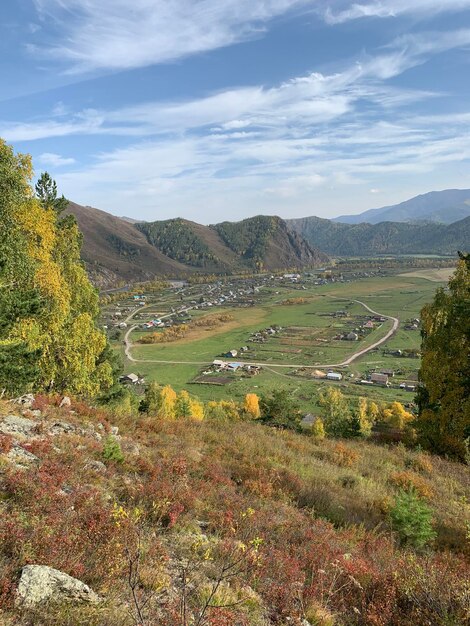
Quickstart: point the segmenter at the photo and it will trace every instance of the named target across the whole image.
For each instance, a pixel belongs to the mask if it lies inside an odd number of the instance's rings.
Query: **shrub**
[[[435,535],[432,525],[432,512],[428,505],[419,498],[415,490],[411,489],[407,491],[401,490],[390,513],[390,518],[392,527],[398,534],[402,545],[408,545],[418,549],[421,549],[434,539]]]
[[[428,455],[424,454],[419,454],[415,457],[407,460],[406,465],[416,471],[419,471],[426,474],[431,474],[433,470],[433,466],[431,461]]]
[[[426,480],[412,471],[394,472],[390,477],[390,482],[401,489],[408,490],[412,489],[417,493],[420,498],[429,499],[433,497],[433,490]]]
[[[120,444],[114,437],[110,436],[105,440],[103,448],[102,455],[105,460],[121,463],[124,461],[124,455],[121,448]]]
[[[335,463],[340,466],[345,467],[350,467],[354,466],[361,456],[348,447],[343,443],[339,442],[334,446],[333,451],[333,458]]]
[[[11,435],[0,435],[0,453],[7,453],[11,450],[12,446],[13,439]]]
[[[324,439],[326,435],[324,426],[323,422],[320,417],[313,422],[311,430],[311,434],[314,439],[318,441],[322,440]]]

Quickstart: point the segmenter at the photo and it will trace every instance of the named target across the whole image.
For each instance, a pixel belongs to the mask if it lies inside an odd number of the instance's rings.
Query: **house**
[[[378,384],[385,385],[389,384],[388,383],[388,377],[386,374],[380,373],[375,373],[375,372],[371,374],[370,378],[371,382]]]
[[[139,301],[147,299],[145,295],[134,295],[133,298],[134,301]]]
[[[120,330],[121,329],[125,329],[127,328],[127,324],[125,322],[121,322],[119,325]]]
[[[326,376],[327,379],[330,380],[334,381],[338,381],[342,380],[342,374],[335,372],[328,372]]]
[[[231,362],[227,364],[227,367],[229,371],[235,371],[243,367],[243,363],[235,362]]]
[[[357,341],[359,337],[358,338],[358,334],[354,332],[351,332],[347,334],[345,338],[349,341]]]
[[[405,389],[403,390],[414,392],[416,389],[416,385],[412,383],[408,383],[408,382],[406,383],[402,383],[399,385],[400,389]]]
[[[374,329],[374,323],[370,320],[363,325],[363,328],[368,329]]]
[[[386,375],[390,377],[394,377],[395,373],[395,371],[391,369],[381,369],[380,371],[381,373]]]
[[[121,376],[119,380],[124,383],[128,383],[135,384],[139,383],[140,379],[139,378],[136,374],[132,373],[129,374]]]
[[[229,358],[231,357],[233,358],[237,356],[238,352],[237,350],[230,350],[224,355]]]
[[[227,365],[226,364],[223,360],[218,359],[214,359],[216,360],[213,360],[212,365],[219,368],[223,368]]]

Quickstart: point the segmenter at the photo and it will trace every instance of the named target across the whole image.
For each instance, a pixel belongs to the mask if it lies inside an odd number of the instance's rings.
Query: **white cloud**
[[[42,153],[38,158],[39,162],[45,166],[58,167],[74,164],[76,159],[69,157],[64,157],[58,154],[52,153]]]
[[[131,0],[73,0],[34,0],[39,15],[55,24],[58,39],[42,51],[51,57],[70,63],[72,73],[101,69],[112,69],[134,68],[170,61],[194,54],[215,49],[258,36],[267,23],[274,18],[291,11],[311,7],[315,4],[315,0]]]
[[[358,198],[361,192],[366,202],[383,188],[393,188],[396,177],[417,179],[431,175],[433,181],[442,170],[470,161],[470,111],[432,116],[418,114],[420,101],[442,95],[389,84],[391,79],[449,48],[466,46],[470,39],[470,31],[461,30],[453,33],[426,33],[399,37],[375,56],[365,55],[334,73],[312,72],[274,86],[239,87],[184,101],[157,101],[108,111],[86,110],[72,113],[60,103],[49,119],[13,124],[0,124],[0,135],[11,141],[29,141],[41,138],[71,135],[108,135],[128,138],[127,145],[95,155],[90,166],[74,168],[61,177],[60,184],[67,196],[85,203],[129,214],[148,219],[180,215],[201,221],[220,220],[220,203],[234,211],[245,206],[247,213],[261,210],[273,213],[287,206],[308,206],[328,189],[332,198],[337,189],[351,189],[351,198]],[[45,158],[63,165],[62,156],[46,153]],[[415,105],[414,113],[410,114],[409,104]]]
[[[470,8],[470,0],[372,0],[374,1],[354,3],[346,2],[336,2],[337,10],[331,7],[329,2],[324,14],[325,20],[330,24],[338,24],[353,20],[373,17],[378,18],[389,18],[398,16],[404,14],[421,15],[426,16],[447,12],[456,12]]]

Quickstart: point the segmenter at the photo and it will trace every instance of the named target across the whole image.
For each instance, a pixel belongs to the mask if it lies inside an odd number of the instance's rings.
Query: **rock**
[[[0,423],[0,433],[4,434],[30,436],[34,434],[34,430],[37,426],[37,422],[30,419],[13,415],[11,415],[3,418],[3,419]]]
[[[31,409],[27,409],[23,411],[22,410],[22,415],[29,418],[40,418],[42,414],[41,410],[37,409],[33,410]]]
[[[13,403],[21,405],[24,408],[31,408],[34,402],[35,398],[33,394],[29,393],[19,397],[12,401]]]
[[[12,462],[19,467],[24,467],[34,463],[39,463],[40,459],[36,456],[30,452],[24,449],[17,444],[13,444],[13,446],[6,456],[9,461]]]
[[[90,587],[79,580],[51,567],[39,565],[28,565],[23,567],[17,591],[17,604],[30,607],[49,601],[56,602],[83,602],[95,604],[99,602],[100,598]]]
[[[64,396],[61,401],[58,408],[69,407],[71,406],[71,401],[70,397],[66,396]]]
[[[57,421],[59,422],[55,422],[50,426],[48,431],[50,435],[57,436],[57,435],[74,433],[77,429],[72,425],[65,422],[61,422]]]
[[[97,473],[102,473],[106,471],[106,466],[103,462],[96,460],[89,460],[84,467],[85,470],[89,470],[93,471]]]

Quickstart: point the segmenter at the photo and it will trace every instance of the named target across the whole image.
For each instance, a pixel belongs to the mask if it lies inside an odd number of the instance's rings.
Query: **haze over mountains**
[[[321,265],[329,261],[329,256],[370,256],[386,254],[441,254],[455,256],[458,250],[467,250],[470,246],[470,190],[447,190],[422,195],[395,206],[367,211],[359,216],[344,216],[335,220],[312,217],[285,220],[274,216],[257,216],[237,222],[224,222],[208,226],[180,218],[150,222],[115,216],[100,210],[70,202],[69,211],[74,214],[84,235],[82,255],[95,284],[106,285],[121,281],[144,281],[160,276],[179,277],[194,273],[226,274],[262,270],[283,270]],[[355,222],[366,216],[371,222]],[[451,221],[453,217],[464,215],[463,219]],[[389,221],[377,221],[382,217],[386,216]]]
[[[354,215],[342,215],[333,219],[333,221],[351,224],[358,224],[364,222],[375,224],[386,221],[399,222],[429,221],[449,224],[470,216],[470,189],[448,189],[441,191],[434,191],[417,196],[398,204],[370,210]]]

